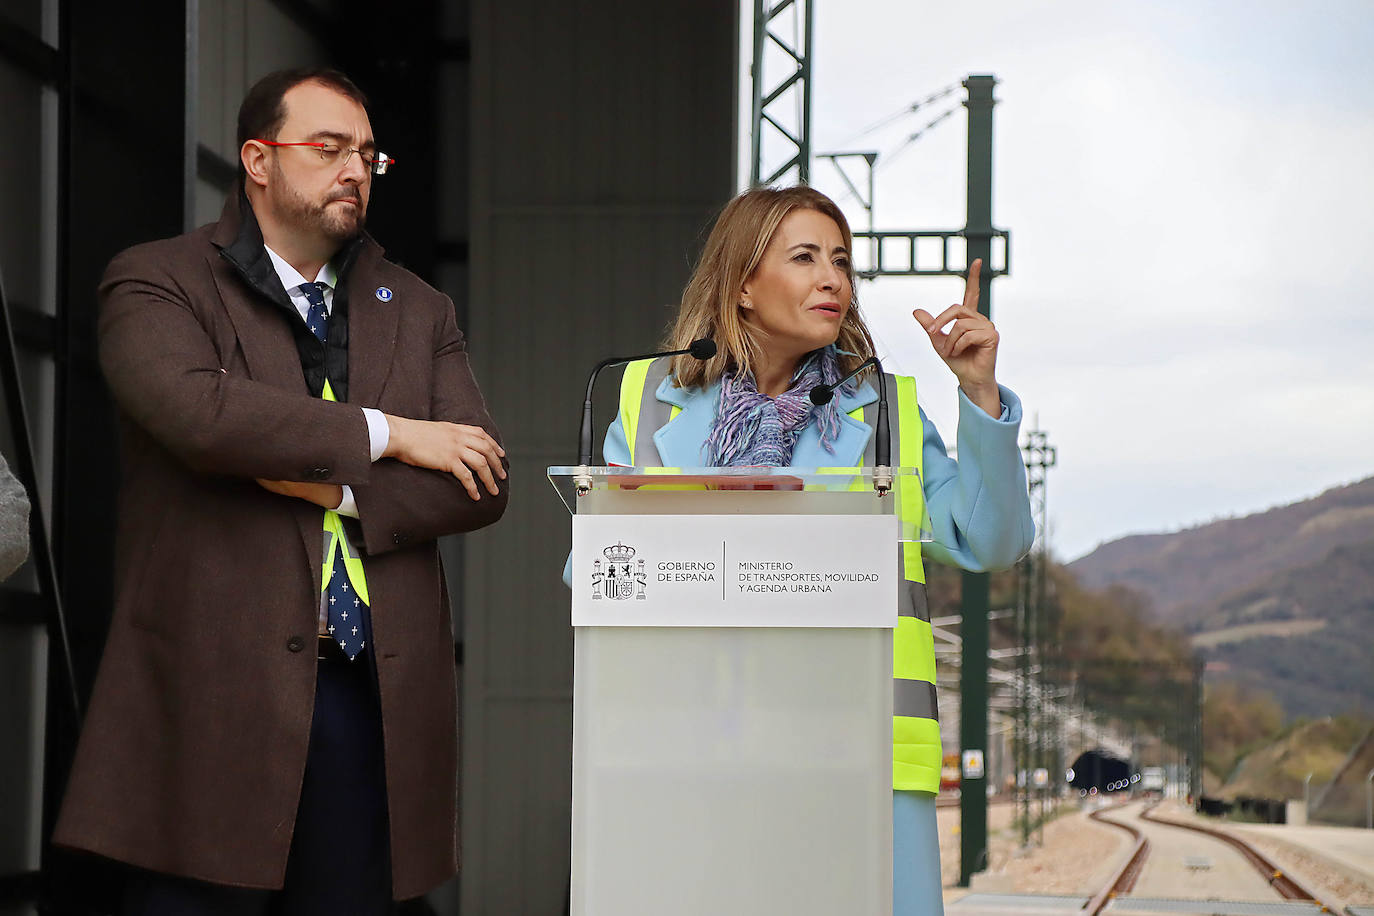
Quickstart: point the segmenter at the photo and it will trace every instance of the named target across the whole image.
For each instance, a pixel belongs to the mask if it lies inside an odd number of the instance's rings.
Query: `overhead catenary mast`
[[[1009,273],[1010,255],[1009,232],[993,227],[991,209],[993,116],[995,76],[979,73],[961,81],[967,95],[963,103],[968,112],[967,225],[953,230],[865,230],[853,233],[856,240],[868,239],[874,256],[863,276],[967,276],[967,265],[981,258],[979,311],[991,317],[991,280]],[[809,184],[811,157],[811,95],[813,12],[810,0],[755,0],[752,61],[751,186],[767,185],[785,179]],[[989,583],[987,573],[963,573],[960,729],[961,758],[982,760],[988,744],[988,647]],[[975,777],[962,773],[960,886],[968,886],[972,874],[988,866],[986,774],[980,768]],[[939,266],[919,263],[916,249],[918,239],[940,239]],[[963,239],[965,252],[963,263],[951,257],[951,240]],[[765,137],[778,137],[784,150],[780,158],[770,155]],[[888,258],[888,252],[906,247],[906,259]],[[998,258],[994,258],[994,239],[1000,239]],[[873,208],[871,190],[866,207]],[[790,100],[792,111],[783,111]]]

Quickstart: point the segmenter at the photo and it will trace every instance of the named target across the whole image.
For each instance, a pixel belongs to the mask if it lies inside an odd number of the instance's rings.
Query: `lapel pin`
[[[384,286],[380,286],[375,290],[375,295],[378,300],[384,302],[388,302],[393,298],[393,294],[392,290]]]

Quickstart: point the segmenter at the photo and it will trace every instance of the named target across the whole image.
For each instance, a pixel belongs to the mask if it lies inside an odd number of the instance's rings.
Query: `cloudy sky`
[[[993,282],[993,316],[1002,334],[998,379],[1013,388],[1059,450],[1049,482],[1051,545],[1066,560],[1127,533],[1172,530],[1293,501],[1374,473],[1374,228],[1374,2],[1207,1],[905,3],[900,0],[815,0],[813,135],[816,151],[877,150],[877,229],[959,228],[964,222],[965,120],[963,109],[894,156],[907,137],[962,98],[962,90],[870,133],[863,129],[974,72],[996,75],[994,223],[1012,232],[1012,275]],[[909,321],[913,306],[934,311],[958,299],[961,281],[933,279],[866,282],[859,290],[866,314],[898,370],[917,375],[925,408],[950,440],[955,422],[953,379]],[[827,162],[815,164],[812,183],[838,198],[846,190]],[[867,219],[852,197],[843,203],[856,228]]]

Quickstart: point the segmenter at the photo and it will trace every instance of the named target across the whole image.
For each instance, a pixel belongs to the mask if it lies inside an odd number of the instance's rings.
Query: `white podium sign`
[[[848,627],[893,628],[896,624],[898,575],[897,550],[898,523],[892,516],[780,515],[684,515],[674,516],[578,515],[573,517],[572,626],[695,627]]]
[[[914,541],[925,532],[897,520],[902,485],[919,485],[917,474],[894,468],[894,492],[879,493],[870,469],[836,475],[790,468],[625,469],[550,468],[550,477],[574,515],[572,584],[574,639],[571,912],[574,916],[699,916],[706,913],[763,916],[892,916],[892,648],[901,570],[900,534]]]

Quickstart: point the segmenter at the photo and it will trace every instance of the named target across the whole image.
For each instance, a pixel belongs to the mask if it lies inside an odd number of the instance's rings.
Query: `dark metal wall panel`
[[[0,221],[0,263],[8,296],[13,304],[30,309],[40,309],[43,264],[40,255],[43,235],[40,227],[42,183],[34,180],[42,165],[42,109],[45,90],[43,83],[8,60],[0,57],[0,111],[4,112],[8,141],[17,147],[11,155],[24,164],[0,170],[0,197],[7,217]]]
[[[503,522],[468,538],[464,571],[465,641],[462,912],[467,913],[549,913],[561,909],[569,865],[571,736],[571,632],[568,625],[569,594],[559,578],[570,542],[568,517],[543,475],[547,465],[574,461],[578,412],[586,371],[599,357],[654,346],[671,316],[710,221],[733,191],[738,9],[736,3],[683,0],[505,4],[481,0],[472,9],[471,237],[469,327],[474,365],[512,460],[512,500]],[[608,372],[599,401],[598,439],[611,415],[616,375]]]
[[[56,137],[57,97],[54,88],[0,55],[0,110],[5,113],[7,130],[15,145],[12,157],[27,164],[23,167],[0,170],[0,204],[6,217],[0,221],[0,271],[20,349],[18,357],[38,471],[38,496],[48,511],[52,510],[53,429],[55,391],[53,317],[56,313],[56,193],[57,173]],[[0,445],[9,450],[8,421],[0,435]],[[39,36],[29,36],[36,43]]]
[[[182,223],[183,173],[176,163],[183,146],[185,55],[185,4],[172,0],[146,4],[135,18],[113,5],[71,4],[63,37],[69,43],[70,89],[64,114],[70,155],[63,196],[65,278],[59,304],[60,366],[55,521],[54,539],[59,546],[58,564],[69,608],[82,690],[89,691],[109,619],[113,550],[110,527],[90,520],[112,518],[118,482],[115,419],[96,360],[96,287],[108,261],[121,250],[142,241],[176,235]],[[149,150],[164,151],[174,162],[164,167],[149,167]]]
[[[57,171],[51,204],[56,228],[52,253],[46,256],[55,305],[52,335],[55,365],[54,396],[50,405],[29,404],[30,416],[52,418],[52,430],[34,429],[39,457],[51,441],[51,529],[55,563],[69,626],[78,693],[88,697],[109,621],[113,555],[111,527],[118,476],[115,419],[95,358],[96,286],[110,257],[133,243],[175,234],[183,222],[184,83],[186,75],[185,0],[151,0],[138,6],[137,16],[117,4],[51,3],[48,41],[59,53],[54,81],[56,142],[43,152],[43,168]],[[46,668],[50,672],[45,723],[44,831],[51,828],[75,746],[77,726],[61,654],[54,652]],[[95,907],[105,885],[90,876],[101,867],[45,848],[43,860],[54,913],[80,897],[82,906]]]
[[[356,27],[367,29],[367,46],[336,62],[349,73],[369,97],[371,122],[379,147],[397,159],[396,169],[374,184],[368,215],[368,227],[385,248],[388,258],[433,284],[435,276],[438,203],[436,199],[437,175],[441,167],[440,142],[435,122],[439,86],[437,24],[439,19],[438,0],[408,0],[379,14],[376,4],[350,0],[341,4],[341,35],[349,36]],[[444,158],[442,168],[446,170],[455,166]]]
[[[524,203],[576,205],[620,202],[634,205],[694,203],[723,166],[713,167],[726,147],[733,148],[733,100],[722,97],[722,89],[734,81],[736,47],[727,47],[723,29],[735,30],[734,4],[672,0],[650,3],[604,0],[577,4],[543,2],[513,5],[493,19],[489,50],[498,63],[504,86],[497,90],[517,105],[496,111],[485,144],[507,154],[492,160],[492,201],[497,206]],[[539,99],[523,98],[526,85]]]
[[[326,36],[313,34],[306,26],[292,19],[272,0],[197,0],[197,17],[195,117],[197,146],[229,167],[225,174],[236,174],[239,158],[236,137],[237,112],[242,99],[255,81],[275,69],[329,64],[330,60]],[[195,184],[192,219],[188,229],[218,219],[227,189],[219,179],[220,169],[200,168],[198,180]]]
[[[46,708],[48,638],[42,626],[20,623],[9,623],[0,618],[0,692],[6,741],[0,742],[0,774],[4,774],[4,784],[0,788],[0,826],[0,877],[38,870],[40,862],[42,815],[41,797]]]
[[[61,56],[53,45],[56,35],[56,11],[39,0],[9,4],[0,16],[0,103],[12,143],[11,160],[24,165],[0,173],[0,210],[7,216],[0,224],[0,286],[15,339],[15,366],[22,393],[8,390],[8,381],[0,385],[0,446],[11,472],[18,476],[34,502],[34,518],[52,509],[54,408],[56,396],[57,226],[57,87],[62,74]],[[30,561],[0,585],[0,789],[0,886],[18,899],[36,890],[42,840],[45,730],[47,712],[48,608],[39,589],[36,563]],[[36,480],[27,478],[30,457]]]

